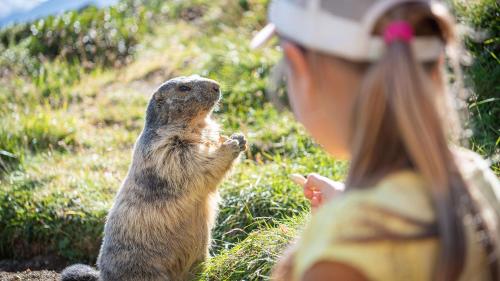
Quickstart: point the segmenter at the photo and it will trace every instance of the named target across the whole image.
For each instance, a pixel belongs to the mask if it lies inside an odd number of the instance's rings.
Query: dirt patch
[[[61,271],[63,269],[68,265],[67,261],[61,257],[53,255],[49,256],[36,256],[30,259],[24,260],[0,260],[0,272],[22,272],[28,270],[34,271],[45,270]]]
[[[59,272],[67,266],[68,264],[66,260],[53,254],[52,256],[38,256],[25,260],[0,260],[0,281],[32,281],[36,280],[45,281],[58,281],[60,277]]]
[[[59,274],[54,271],[43,270],[39,271],[34,271],[26,270],[26,271],[14,273],[10,272],[6,272],[0,271],[0,281],[33,281],[37,280],[44,281],[59,281]]]

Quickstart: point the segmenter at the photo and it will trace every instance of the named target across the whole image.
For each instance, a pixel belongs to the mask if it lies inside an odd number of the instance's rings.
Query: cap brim
[[[261,47],[267,43],[276,33],[276,28],[274,24],[270,23],[269,23],[261,30],[255,35],[250,44],[250,48],[253,49],[257,49]]]

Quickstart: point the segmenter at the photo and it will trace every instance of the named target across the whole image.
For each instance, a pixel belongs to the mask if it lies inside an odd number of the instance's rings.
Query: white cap
[[[431,0],[352,0],[348,1],[326,0],[272,0],[269,9],[269,24],[254,37],[250,46],[255,49],[263,45],[276,33],[305,47],[331,54],[354,61],[375,61],[383,54],[386,46],[382,37],[373,35],[374,26],[383,14],[395,6],[404,3],[421,3],[428,4],[436,17],[444,16],[442,11],[447,9],[441,4]],[[442,39],[435,36],[415,36],[411,42],[412,48],[416,57],[420,61],[430,61],[438,59],[444,50],[445,44]]]

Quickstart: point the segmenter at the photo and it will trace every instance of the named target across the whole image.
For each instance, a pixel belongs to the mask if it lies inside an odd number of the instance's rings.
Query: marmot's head
[[[195,75],[186,77],[179,77],[171,79],[162,84],[154,93],[150,100],[147,110],[146,117],[146,127],[161,127],[173,122],[186,122],[206,116],[211,113],[214,107],[218,102],[221,96],[219,84],[215,81]]]

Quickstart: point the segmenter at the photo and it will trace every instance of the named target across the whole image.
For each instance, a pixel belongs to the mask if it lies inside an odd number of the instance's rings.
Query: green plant
[[[45,110],[38,110],[30,114],[20,113],[10,115],[3,118],[0,124],[0,170],[7,171],[24,159],[27,153],[41,151],[49,149],[62,150],[67,150],[76,144],[75,129],[75,122],[73,118],[65,116],[60,112],[55,112],[47,109]]]
[[[473,147],[484,154],[491,156],[494,161],[494,169],[499,169],[500,153],[500,86],[498,83],[498,77],[500,77],[500,19],[498,15],[500,8],[498,1],[492,0],[470,1],[467,2],[458,0],[451,1],[451,2],[458,20],[462,23],[469,26],[474,30],[465,35],[464,39],[466,48],[473,58],[473,63],[465,67],[466,79],[467,84],[473,89],[469,102],[469,110],[472,116],[472,127],[474,132],[473,139]]]
[[[0,190],[0,238],[0,257],[23,258],[28,258],[38,255],[57,253],[68,259],[83,260],[94,256],[99,246],[95,241],[101,236],[106,209],[94,210],[88,206],[82,206],[79,199],[73,195],[57,192],[41,198],[35,198],[32,189],[41,183],[25,179],[16,183],[15,188],[8,190]]]
[[[265,226],[254,231],[241,242],[233,247],[222,252],[217,256],[210,259],[204,264],[205,270],[200,276],[198,280],[221,280],[270,280],[269,275],[273,265],[293,239],[295,238],[301,225],[303,224],[304,218],[300,216],[287,219],[286,221],[273,226]]]

